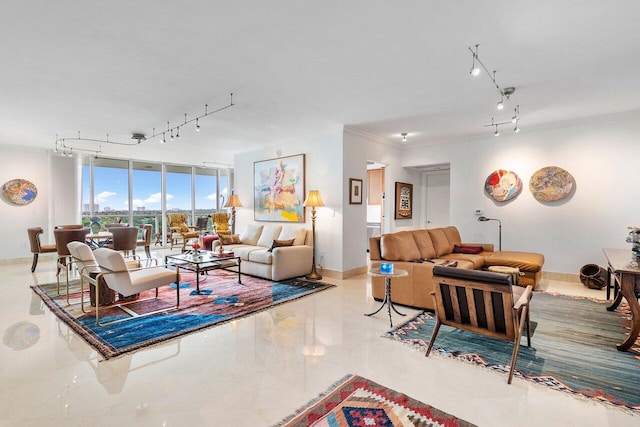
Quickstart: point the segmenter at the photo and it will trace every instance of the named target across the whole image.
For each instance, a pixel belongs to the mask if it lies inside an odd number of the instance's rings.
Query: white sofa
[[[265,225],[249,224],[239,236],[241,243],[223,245],[224,251],[233,251],[235,255],[241,258],[241,273],[276,281],[307,275],[311,271],[313,259],[312,234],[308,229],[291,225]],[[295,240],[293,246],[271,248],[274,240]],[[217,250],[221,243],[218,239],[213,245],[213,251]]]

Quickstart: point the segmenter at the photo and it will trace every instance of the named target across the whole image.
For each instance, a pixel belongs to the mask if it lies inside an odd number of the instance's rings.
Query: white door
[[[426,183],[425,187],[426,213],[426,228],[435,228],[444,227],[450,225],[450,174],[448,171],[430,172],[425,173],[425,177]]]

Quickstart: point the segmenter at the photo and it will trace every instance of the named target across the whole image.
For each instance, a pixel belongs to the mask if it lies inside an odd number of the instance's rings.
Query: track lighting
[[[68,145],[65,145],[65,141],[82,141],[104,143],[120,145],[137,145],[144,141],[147,141],[157,137],[161,138],[160,143],[166,143],[166,133],[170,133],[170,140],[174,141],[173,131],[176,131],[176,138],[180,137],[179,133],[180,127],[192,122],[196,121],[196,131],[200,131],[199,119],[218,112],[222,111],[235,105],[233,102],[233,93],[231,93],[229,104],[212,111],[208,111],[208,104],[205,104],[204,113],[187,121],[187,113],[184,114],[185,118],[184,123],[171,127],[170,122],[167,122],[167,127],[166,131],[156,133],[156,129],[154,128],[151,136],[147,138],[144,133],[135,132],[131,138],[135,141],[127,142],[120,142],[109,140],[109,135],[107,134],[106,139],[99,139],[85,138],[81,137],[78,131],[78,138],[60,138],[56,134],[55,147],[59,145],[68,149],[72,148]],[[92,150],[73,147],[76,151],[84,151],[100,153],[100,149],[96,150]]]
[[[405,132],[403,133],[401,133],[402,138],[402,142],[406,142],[407,140],[407,135],[409,135]]]
[[[476,44],[474,48],[468,46],[468,50],[472,53],[472,67],[470,70],[470,74],[474,76],[478,75],[480,72],[480,68],[476,65],[479,65],[485,71],[500,95],[500,100],[496,105],[497,110],[502,111],[505,106],[505,98],[510,101],[510,96],[516,91],[515,87],[507,87],[503,88],[498,85],[496,81],[496,69],[491,74],[478,55],[478,44]],[[514,115],[509,123],[516,124],[514,130],[517,134],[520,131],[517,125],[517,121],[519,118],[519,104],[514,110]],[[508,122],[495,123],[492,117],[492,123],[484,126],[496,126],[495,136],[499,135],[497,127]]]
[[[492,120],[491,123],[489,123],[482,126],[487,127],[491,127],[495,129],[494,132],[494,136],[498,137],[499,135],[500,137],[499,126],[508,125],[514,124],[510,121],[500,122],[495,122],[495,120],[492,116]],[[520,132],[520,129],[518,125],[519,118],[519,116],[515,122],[515,126],[513,130],[516,134]]]

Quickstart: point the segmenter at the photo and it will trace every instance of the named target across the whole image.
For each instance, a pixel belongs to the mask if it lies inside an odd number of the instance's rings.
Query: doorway
[[[384,165],[374,162],[368,161],[367,164],[367,243],[367,249],[369,246],[369,238],[379,236],[383,233],[385,198],[385,170]]]
[[[424,222],[425,228],[438,228],[450,225],[450,171],[449,164],[438,164],[421,167],[420,169],[423,173],[425,193],[425,206],[424,213],[425,211]]]

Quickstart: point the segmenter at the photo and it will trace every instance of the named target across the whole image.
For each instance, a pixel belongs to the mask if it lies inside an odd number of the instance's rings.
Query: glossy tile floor
[[[0,426],[270,426],[289,414],[348,373],[358,374],[482,426],[617,426],[640,425],[640,418],[610,407],[571,397],[515,378],[512,385],[507,385],[506,377],[477,367],[439,357],[424,358],[424,354],[379,336],[390,327],[384,311],[373,317],[362,316],[379,305],[370,297],[370,285],[366,275],[347,280],[325,280],[339,285],[334,289],[319,293],[228,324],[203,331],[111,361],[101,361],[98,355],[49,311],[29,288],[30,283],[54,282],[55,263],[43,255],[35,275],[29,272],[30,262],[0,266],[2,276],[0,323],[3,334],[0,371]],[[604,291],[592,291],[578,283],[544,280],[540,288],[556,292],[604,297]],[[11,330],[39,331],[39,339],[31,345]],[[394,325],[404,320],[394,314]],[[417,311],[403,308],[410,315]]]

